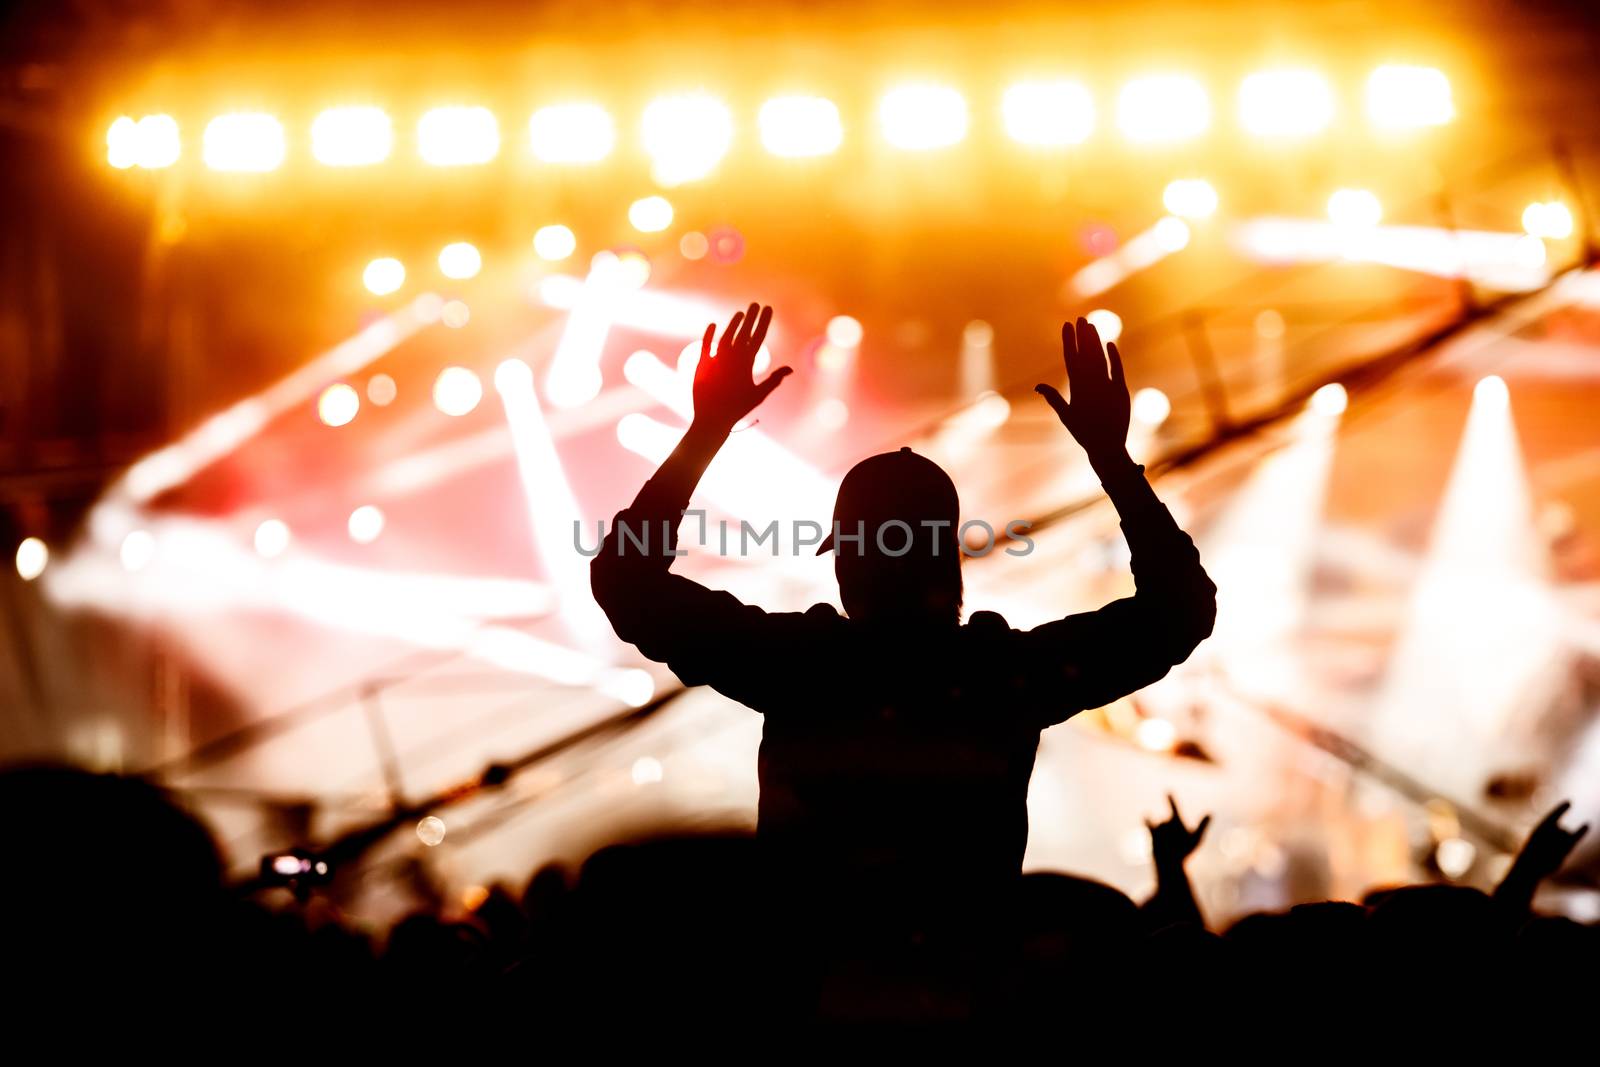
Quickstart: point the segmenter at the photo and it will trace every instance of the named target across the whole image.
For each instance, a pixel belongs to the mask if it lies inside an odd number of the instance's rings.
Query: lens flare
[[[492,112],[482,106],[452,106],[437,108],[426,112],[419,121],[417,129],[418,151],[424,162],[436,166],[459,166],[484,164],[495,158],[499,150],[500,138],[497,120]]]
[[[610,114],[597,103],[574,102],[543,107],[534,112],[529,121],[531,149],[536,158],[546,163],[585,164],[599,162],[609,155],[615,144],[615,128]]]
[[[652,175],[659,184],[671,186],[704,178],[714,170],[728,151],[733,137],[732,117],[726,105],[711,95],[699,92],[658,98],[646,107],[642,122],[643,148],[652,161]]]
[[[533,241],[534,252],[542,259],[551,262],[557,262],[569,258],[576,250],[576,237],[572,230],[564,225],[552,224],[541,227],[535,234]]]
[[[1118,97],[1117,122],[1124,135],[1133,142],[1143,144],[1171,143],[1192,139],[1201,135],[1209,128],[1211,117],[1209,97],[1203,85],[1189,75],[1165,74],[1136,78],[1125,85]]]
[[[1250,75],[1241,84],[1239,96],[1239,116],[1241,124],[1249,133],[1264,137],[1299,137],[1321,132],[1332,122],[1335,108],[1333,92],[1326,79],[1315,71],[1287,69],[1258,72]]]
[[[286,150],[283,126],[275,117],[264,113],[235,113],[215,117],[206,127],[203,136],[203,160],[212,170],[236,172],[264,172],[274,170],[282,164]]]
[[[1083,143],[1094,130],[1095,116],[1094,100],[1085,85],[1068,80],[1022,82],[1008,87],[1002,99],[1002,119],[1008,135],[1021,144],[1039,147],[1061,147]]]
[[[952,146],[965,138],[968,126],[968,113],[966,101],[958,91],[948,86],[933,84],[917,84],[897,87],[884,94],[879,106],[879,121],[885,139],[895,148],[913,151],[924,151]]]
[[[397,259],[390,257],[382,257],[369,262],[363,273],[363,282],[368,291],[375,295],[388,295],[397,291],[403,286],[406,275],[404,265]]]
[[[367,106],[352,106],[327,109],[316,116],[311,128],[313,158],[325,165],[339,167],[372,165],[386,160],[392,152],[393,138],[392,121],[382,108]]]
[[[837,150],[842,142],[843,130],[837,106],[830,100],[821,97],[792,95],[772,98],[763,105],[758,115],[758,125],[763,146],[774,155],[787,158],[813,157],[829,154]]]

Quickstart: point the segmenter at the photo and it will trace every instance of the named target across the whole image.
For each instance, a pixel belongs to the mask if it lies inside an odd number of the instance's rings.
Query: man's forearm
[[[640,490],[629,509],[648,517],[675,517],[685,508],[710,463],[727,439],[728,431],[718,426],[709,426],[697,422],[692,424],[669,456]]]

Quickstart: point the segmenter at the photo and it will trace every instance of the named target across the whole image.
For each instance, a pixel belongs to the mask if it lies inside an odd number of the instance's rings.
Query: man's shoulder
[[[1010,626],[1004,617],[997,612],[985,610],[975,612],[969,616],[963,628],[972,634],[990,634],[1010,632]]]

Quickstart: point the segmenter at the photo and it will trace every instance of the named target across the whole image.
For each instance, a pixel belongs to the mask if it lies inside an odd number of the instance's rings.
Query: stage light
[[[1374,228],[1382,219],[1382,206],[1377,196],[1367,189],[1338,189],[1331,195],[1327,203],[1328,218],[1338,227],[1349,229]]]
[[[1318,388],[1308,402],[1311,412],[1324,417],[1335,417],[1343,414],[1348,406],[1348,393],[1344,386],[1338,383],[1328,383]]]
[[[1170,416],[1171,404],[1166,394],[1160,390],[1152,387],[1138,389],[1131,400],[1131,413],[1134,420],[1152,428],[1160,426]]]
[[[40,576],[47,567],[49,559],[49,548],[41,538],[29,536],[20,542],[15,555],[15,565],[18,575],[25,581],[32,581]]]
[[[1504,379],[1497,375],[1489,375],[1479,380],[1474,387],[1474,402],[1489,411],[1502,411],[1509,406],[1509,391]]]
[[[1268,341],[1278,341],[1285,335],[1286,325],[1283,315],[1274,308],[1266,308],[1257,313],[1253,321],[1253,326],[1256,333],[1261,339]]]
[[[643,786],[660,783],[663,778],[663,768],[659,760],[649,756],[644,756],[635,760],[631,769],[631,776],[633,783],[637,786]]]
[[[843,349],[853,349],[859,347],[864,335],[862,324],[854,317],[841,315],[833,318],[828,322],[825,330],[828,343]]]
[[[283,161],[286,149],[283,127],[275,117],[262,113],[235,113],[216,117],[206,126],[203,136],[203,160],[212,170],[236,172],[264,172],[276,169]]]
[[[397,386],[395,380],[388,374],[378,373],[369,379],[366,390],[368,399],[375,405],[381,407],[387,406],[395,400],[397,395]]]
[[[1155,752],[1170,751],[1177,739],[1176,727],[1167,719],[1152,717],[1140,721],[1135,733],[1138,745],[1148,751]]]
[[[697,231],[690,231],[682,236],[679,243],[680,254],[686,259],[696,261],[704,258],[710,250],[710,243],[706,235]]]
[[[714,170],[729,149],[733,134],[732,118],[726,106],[710,94],[698,92],[659,98],[648,105],[643,115],[642,136],[644,150],[652,161],[652,175],[659,184],[671,186],[703,178]]]
[[[425,817],[418,822],[415,831],[422,844],[429,847],[434,847],[440,844],[445,838],[447,831],[446,825],[442,819],[431,815]]]
[[[1511,258],[1513,266],[1526,271],[1534,271],[1544,266],[1547,260],[1547,250],[1542,240],[1537,237],[1524,235],[1516,240],[1513,245]]]
[[[385,517],[383,512],[374,505],[363,505],[353,510],[347,521],[347,532],[352,541],[359,544],[370,544],[380,536],[385,526]]]
[[[535,111],[530,119],[529,128],[532,150],[537,159],[549,163],[593,163],[604,159],[612,151],[615,140],[614,123],[609,113],[601,106],[591,103],[567,103],[543,107]]]
[[[479,250],[469,242],[454,242],[442,247],[438,257],[438,265],[441,272],[448,278],[459,280],[465,280],[476,276],[481,271],[482,259]]]
[[[338,167],[372,165],[387,159],[392,151],[393,131],[390,117],[382,108],[370,106],[351,106],[325,110],[316,117],[311,126],[312,152],[315,159],[326,165]]]
[[[434,166],[455,166],[484,164],[495,158],[499,150],[500,139],[497,120],[492,112],[482,106],[452,106],[437,108],[426,112],[419,121],[417,131],[419,154],[424,161]]]
[[[137,529],[130,532],[123,538],[119,550],[119,558],[124,569],[131,573],[143,570],[153,559],[156,553],[156,544],[153,536],[147,530]]]
[[[671,203],[661,196],[650,196],[634,201],[630,206],[628,214],[630,223],[640,232],[651,233],[663,231],[671,225],[674,214]]]
[[[619,287],[626,289],[640,289],[647,283],[651,270],[649,258],[637,250],[628,250],[618,255],[618,271],[617,278]]]
[[[143,169],[160,169],[172,166],[180,156],[181,146],[177,123],[171,116],[162,114],[144,116],[136,121],[127,116],[120,117],[112,123],[107,133],[107,158],[110,165],[118,169],[126,169],[137,166]]]
[[[1171,216],[1166,216],[1159,220],[1150,231],[1156,245],[1163,251],[1170,254],[1185,249],[1191,238],[1191,228],[1181,219]]]
[[[1172,215],[1187,219],[1201,219],[1209,217],[1217,210],[1218,196],[1213,186],[1203,179],[1177,179],[1167,185],[1163,194],[1163,204]]]
[[[1393,130],[1437,126],[1450,122],[1455,113],[1450,82],[1442,71],[1430,67],[1401,65],[1384,65],[1375,69],[1368,78],[1366,89],[1366,105],[1369,118],[1376,127]]]
[[[289,527],[280,519],[267,519],[257,526],[254,533],[253,544],[258,554],[267,559],[279,557],[288,548],[291,538]]]
[[[1466,839],[1459,837],[1450,837],[1439,842],[1435,851],[1435,860],[1441,872],[1449,878],[1456,879],[1467,873],[1476,859],[1476,848]]]
[[[837,106],[831,100],[810,96],[783,96],[770,99],[762,107],[758,115],[758,124],[763,145],[773,155],[789,158],[821,156],[836,151],[842,142],[843,130]]]
[[[887,142],[898,149],[917,151],[938,149],[953,145],[964,139],[968,125],[967,105],[962,95],[952,87],[935,84],[911,84],[890,89],[881,99],[878,112],[881,129]]]
[[[443,414],[454,417],[464,416],[474,410],[482,399],[483,389],[481,381],[473,371],[464,367],[453,366],[443,369],[436,378],[433,388],[433,400],[436,407]]]
[[[1087,323],[1095,328],[1102,342],[1107,344],[1117,341],[1120,337],[1123,326],[1122,318],[1114,312],[1103,308],[1090,311],[1085,317]]]
[[[818,427],[827,432],[838,432],[849,422],[850,412],[846,403],[838,397],[828,397],[818,403],[813,413],[813,417]]]
[[[363,283],[371,294],[382,296],[392,294],[401,288],[404,283],[406,275],[404,265],[397,259],[390,257],[382,257],[370,261],[363,273]]]
[[[1533,237],[1560,240],[1570,237],[1574,229],[1573,216],[1565,204],[1559,201],[1529,203],[1523,212],[1522,221],[1525,231]]]
[[[1239,96],[1239,115],[1241,124],[1250,133],[1265,137],[1304,136],[1320,132],[1331,123],[1335,108],[1332,90],[1322,75],[1310,70],[1273,70],[1250,74],[1241,84]]]
[[[572,230],[564,225],[552,224],[541,227],[535,234],[533,241],[534,251],[540,258],[550,262],[557,262],[568,258],[576,251],[576,238]]]
[[[335,383],[325,388],[319,397],[317,407],[319,419],[326,425],[333,427],[343,426],[351,422],[359,412],[360,400],[354,388],[344,383]]]
[[[462,300],[450,300],[445,303],[441,310],[440,320],[447,328],[458,329],[463,328],[470,320],[470,307]]]
[[[1008,134],[1019,143],[1041,147],[1059,147],[1078,144],[1087,139],[1094,127],[1095,111],[1092,96],[1082,84],[1066,80],[1021,82],[1009,87],[1002,98],[1002,119]]]
[[[1210,103],[1205,88],[1194,78],[1184,75],[1171,74],[1146,76],[1132,80],[1123,87],[1118,99],[1118,125],[1128,139],[1137,143],[1168,143],[1191,139],[1205,132],[1210,124]]]
[[[994,333],[993,327],[985,320],[971,320],[962,329],[959,365],[960,371],[959,380],[961,396],[976,396],[995,389],[995,355],[993,347]]]

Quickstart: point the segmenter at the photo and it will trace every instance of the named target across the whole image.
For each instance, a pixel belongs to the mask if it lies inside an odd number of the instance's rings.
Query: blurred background
[[[864,455],[907,444],[948,466],[972,520],[1033,522],[1034,552],[969,560],[966,602],[1026,627],[1127,593],[1126,547],[1082,455],[1030,388],[1062,381],[1060,320],[1084,314],[1123,349],[1135,397],[1133,446],[1222,587],[1218,630],[1189,663],[1150,689],[1046,733],[1032,790],[1029,865],[1088,873],[1137,895],[1151,885],[1146,828],[1169,792],[1215,825],[1190,870],[1217,919],[1420,877],[1492,885],[1524,830],[1557,798],[1592,822],[1600,810],[1600,279],[1590,269],[1600,228],[1600,21],[1588,4],[1455,2],[1017,4],[775,3],[756,5],[83,2],[7,5],[0,102],[0,480],[5,541],[0,759],[57,759],[151,776],[179,790],[213,826],[242,876],[268,851],[304,844],[338,860],[332,891],[353,915],[385,922],[428,895],[471,905],[491,884],[647,826],[753,824],[758,716],[636,657],[596,613],[583,552],[681,434],[698,334],[752,299],[777,306],[769,353],[799,371],[717,461],[698,496],[715,522],[826,521],[840,474]],[[830,558],[692,546],[682,572],[774,609],[836,601]],[[1595,835],[1541,906],[1600,919]]]

